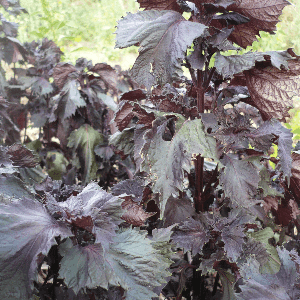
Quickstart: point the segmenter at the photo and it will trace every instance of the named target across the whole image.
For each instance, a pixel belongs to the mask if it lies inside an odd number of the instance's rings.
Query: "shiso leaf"
[[[130,13],[118,22],[117,36],[116,48],[122,48],[134,45],[140,45],[140,53],[131,71],[132,78],[138,83],[145,86],[149,92],[151,88],[155,83],[157,79],[161,85],[169,83],[180,74],[182,74],[181,62],[188,47],[190,47],[195,38],[206,35],[206,26],[200,23],[187,21],[180,13],[169,10],[161,11],[152,10],[148,11],[140,11],[135,14]]]
[[[0,298],[13,300],[26,299],[31,299],[31,294],[33,287],[33,282],[36,278],[36,271],[38,263],[46,255],[52,246],[57,244],[55,238],[59,236],[63,238],[73,235],[70,229],[64,224],[56,220],[49,214],[44,206],[35,200],[28,198],[23,198],[8,205],[0,204],[0,234],[1,238],[0,257]]]
[[[104,252],[100,244],[89,245],[84,247],[77,245],[74,247],[70,239],[58,247],[60,252],[63,257],[61,262],[60,277],[64,279],[65,283],[77,293],[84,287],[93,288],[100,286],[106,289],[110,286],[120,286],[126,290],[126,299],[131,300],[147,300],[158,296],[151,290],[156,286],[161,285],[169,274],[167,270],[172,262],[166,257],[162,253],[154,247],[158,242],[146,238],[146,232],[138,231],[130,228],[120,232],[114,237],[114,242],[110,247],[109,252]],[[170,238],[168,234],[164,238],[166,239]]]

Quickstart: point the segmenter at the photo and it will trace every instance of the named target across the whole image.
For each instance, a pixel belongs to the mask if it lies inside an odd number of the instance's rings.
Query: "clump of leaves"
[[[299,189],[300,157],[298,146],[293,148],[291,130],[281,125],[289,116],[293,96],[300,92],[300,60],[292,49],[280,51],[238,53],[239,49],[252,45],[260,31],[273,32],[284,7],[290,3],[285,0],[265,1],[232,0],[210,1],[150,1],[138,0],[143,11],[133,14],[129,13],[119,21],[116,33],[116,46],[121,48],[140,45],[139,57],[128,75],[103,63],[94,65],[83,58],[74,65],[59,62],[60,50],[49,40],[23,45],[23,65],[28,60],[33,67],[15,70],[17,75],[6,84],[1,103],[6,110],[11,102],[21,105],[20,98],[26,96],[30,101],[20,109],[38,127],[42,128],[41,141],[28,143],[28,149],[19,143],[17,134],[9,136],[2,130],[6,144],[0,148],[1,174],[0,232],[4,242],[0,255],[0,296],[9,299],[32,299],[33,295],[41,299],[156,299],[160,293],[167,297],[193,299],[299,299]],[[14,112],[1,119],[2,124],[19,124]],[[37,181],[32,174],[37,172],[37,165],[44,170]],[[189,70],[191,79],[185,78],[182,71],[183,66]],[[271,156],[273,144],[277,146],[278,157]],[[122,166],[126,174],[113,173],[111,163],[118,172]],[[190,12],[189,21],[181,15]],[[53,141],[52,137],[59,138],[59,144]],[[47,170],[53,179],[44,174]]]

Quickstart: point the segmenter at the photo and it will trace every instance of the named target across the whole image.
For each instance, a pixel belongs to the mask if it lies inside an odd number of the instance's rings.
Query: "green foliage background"
[[[21,0],[20,3],[30,14],[22,14],[16,18],[6,15],[5,17],[20,24],[19,31],[19,38],[21,42],[36,40],[46,37],[55,41],[65,54],[63,60],[75,63],[76,59],[80,57],[84,57],[93,61],[93,63],[102,62],[106,62],[112,65],[119,64],[124,69],[130,68],[133,64],[137,55],[137,47],[132,47],[128,49],[114,49],[115,37],[114,33],[116,29],[117,21],[128,12],[136,12],[139,7],[138,3],[134,0],[25,0]],[[271,35],[261,31],[261,37],[243,52],[253,50],[257,51],[284,50],[292,47],[299,56],[300,52],[300,0],[289,0],[292,4],[284,9],[283,13],[277,26],[277,31],[275,35]],[[300,100],[295,98],[295,108],[291,111],[292,117],[287,126],[293,130],[295,141],[300,139]]]
[[[126,69],[130,67],[134,62],[137,52],[136,46],[131,49],[114,49],[114,33],[116,29],[117,21],[128,12],[134,12],[138,10],[138,4],[133,0],[51,0],[21,0],[20,3],[29,13],[20,15],[17,22],[20,24],[19,31],[19,40],[22,42],[36,40],[45,37],[54,40],[65,54],[64,60],[74,62],[80,57],[84,57],[91,60],[95,63],[104,61],[113,64],[119,64]]]

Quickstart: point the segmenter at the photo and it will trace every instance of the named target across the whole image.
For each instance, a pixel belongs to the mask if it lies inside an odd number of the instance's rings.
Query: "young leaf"
[[[56,245],[55,237],[60,236],[63,238],[73,235],[70,229],[60,222],[51,217],[43,205],[35,200],[27,198],[23,198],[8,205],[0,204],[0,233],[1,237],[0,262],[0,293],[1,299],[9,299],[13,300],[22,299],[31,299],[31,292],[33,288],[33,282],[36,278],[36,270],[38,262],[40,262],[44,255],[47,255],[52,245]]]
[[[245,241],[244,226],[248,223],[254,223],[256,216],[254,216],[250,213],[245,214],[245,211],[241,209],[235,209],[230,211],[228,218],[220,218],[216,215],[215,217],[217,221],[214,225],[214,230],[221,232],[221,237],[224,242],[224,250],[226,251],[227,257],[231,259],[231,261],[236,262],[241,255]]]
[[[208,157],[218,161],[218,156],[216,152],[216,142],[214,138],[206,135],[203,124],[200,119],[191,120],[187,120],[183,123],[179,123],[178,128],[171,141],[164,141],[163,135],[170,119],[166,121],[164,117],[163,118],[154,120],[152,129],[149,129],[144,135],[145,142],[141,150],[144,160],[140,170],[148,172],[149,180],[154,183],[152,189],[153,193],[160,193],[160,207],[162,216],[163,216],[166,203],[169,197],[173,194],[177,195],[179,190],[183,190],[183,183],[184,171],[190,173],[192,153],[200,154],[204,157]]]
[[[72,196],[67,200],[63,202],[57,202],[51,201],[49,209],[52,214],[56,213],[60,215],[70,223],[87,231],[95,235],[95,243],[101,243],[103,250],[108,249],[109,243],[111,243],[119,224],[122,222],[121,217],[124,211],[121,207],[123,200],[108,193],[103,190],[95,183],[91,183],[83,189],[81,193],[76,196]]]
[[[187,48],[190,47],[195,38],[206,35],[206,27],[202,24],[195,22],[186,21],[179,12],[171,11],[152,11],[140,11],[134,15],[130,13],[118,23],[116,47],[121,48],[128,47],[134,45],[140,45],[140,53],[131,71],[132,78],[138,83],[145,86],[149,92],[158,78],[160,84],[172,83],[172,79],[182,73],[181,65],[180,63],[183,59]]]
[[[184,222],[183,225],[179,226],[178,230],[176,230],[172,236],[172,240],[180,247],[184,248],[184,251],[191,251],[193,255],[197,254],[202,252],[202,247],[203,249],[204,244],[208,242],[210,238],[210,233],[207,227],[203,223],[203,222],[192,219]]]
[[[145,224],[146,219],[156,214],[155,212],[151,213],[145,212],[142,205],[140,205],[127,196],[123,203],[122,202],[122,207],[126,212],[123,214],[122,219],[126,221],[126,222],[135,226],[141,226]]]
[[[94,178],[97,170],[97,166],[95,161],[95,157],[94,150],[95,146],[103,142],[103,138],[102,134],[97,131],[87,124],[80,126],[80,128],[72,132],[69,137],[67,146],[71,148],[75,151],[77,151],[81,164],[81,165],[84,170],[83,180],[83,184],[87,183]]]
[[[195,213],[195,209],[193,206],[191,201],[187,196],[182,198],[178,197],[179,198],[175,198],[171,196],[168,200],[166,206],[164,216],[164,227],[166,227],[176,223],[180,223],[184,221],[189,217],[190,217]]]
[[[245,161],[241,160],[237,160],[232,154],[226,154],[222,162],[225,166],[221,173],[220,178],[220,183],[223,187],[226,196],[231,198],[232,201],[237,205],[241,207],[248,207],[254,205],[255,200],[251,199],[255,196],[258,185],[260,179],[258,170],[254,166],[252,163]]]
[[[53,70],[53,75],[54,83],[60,88],[58,89],[63,89],[64,86],[68,80],[69,76],[69,74],[76,73],[77,78],[78,76],[78,70],[72,65],[68,63],[62,62],[61,62],[57,64]]]

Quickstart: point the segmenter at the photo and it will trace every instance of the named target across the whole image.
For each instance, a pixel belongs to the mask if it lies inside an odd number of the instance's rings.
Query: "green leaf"
[[[218,269],[218,271],[222,285],[223,289],[223,293],[222,300],[235,300],[236,298],[234,294],[234,286],[236,279],[235,281],[235,276],[228,271],[227,271],[223,269]]]
[[[23,181],[17,177],[13,175],[9,176],[5,176],[0,176],[0,196],[1,194],[6,197],[23,198],[24,196],[27,197],[31,197],[32,195]]]
[[[179,122],[176,126],[176,131],[171,141],[164,141],[163,136],[168,123],[172,119],[166,120],[165,116],[154,120],[152,128],[146,131],[143,137],[145,142],[141,150],[141,154],[144,158],[140,170],[148,172],[148,176],[149,182],[154,182],[152,189],[153,193],[160,193],[160,202],[161,216],[163,216],[166,203],[169,197],[173,194],[177,195],[179,190],[183,191],[183,185],[184,171],[190,173],[192,154],[200,154],[204,157],[208,157],[218,161],[218,156],[216,152],[216,142],[214,138],[207,135],[204,130],[204,127],[200,119],[191,120],[187,120],[183,123]]]
[[[277,273],[280,269],[281,264],[280,261],[276,248],[269,243],[269,239],[274,237],[274,233],[272,229],[270,227],[266,227],[266,228],[257,232],[253,233],[249,235],[257,241],[262,243],[266,249],[268,254],[269,254],[268,261],[265,265],[260,267],[260,272],[264,274],[266,273],[273,274]]]
[[[48,154],[47,155],[46,159],[47,163],[47,171],[50,177],[55,180],[61,180],[62,175],[66,172],[68,163],[67,159],[65,158],[63,154],[57,151],[50,151],[46,153]]]
[[[79,129],[72,132],[69,137],[67,146],[71,148],[76,152],[79,157],[80,162],[81,166],[84,170],[83,180],[83,184],[86,184],[96,176],[97,167],[95,159],[94,149],[96,145],[103,142],[103,135],[94,129],[88,124],[83,124]]]
[[[160,84],[171,83],[173,78],[182,73],[181,63],[188,47],[190,47],[195,38],[206,35],[206,27],[202,24],[195,22],[186,21],[184,17],[179,13],[171,10],[161,11],[150,10],[152,11],[140,11],[135,14],[130,13],[118,22],[117,36],[116,48],[122,48],[140,44],[139,55],[131,71],[131,75],[134,80],[145,87],[150,91],[151,86],[155,84],[157,78]]]

